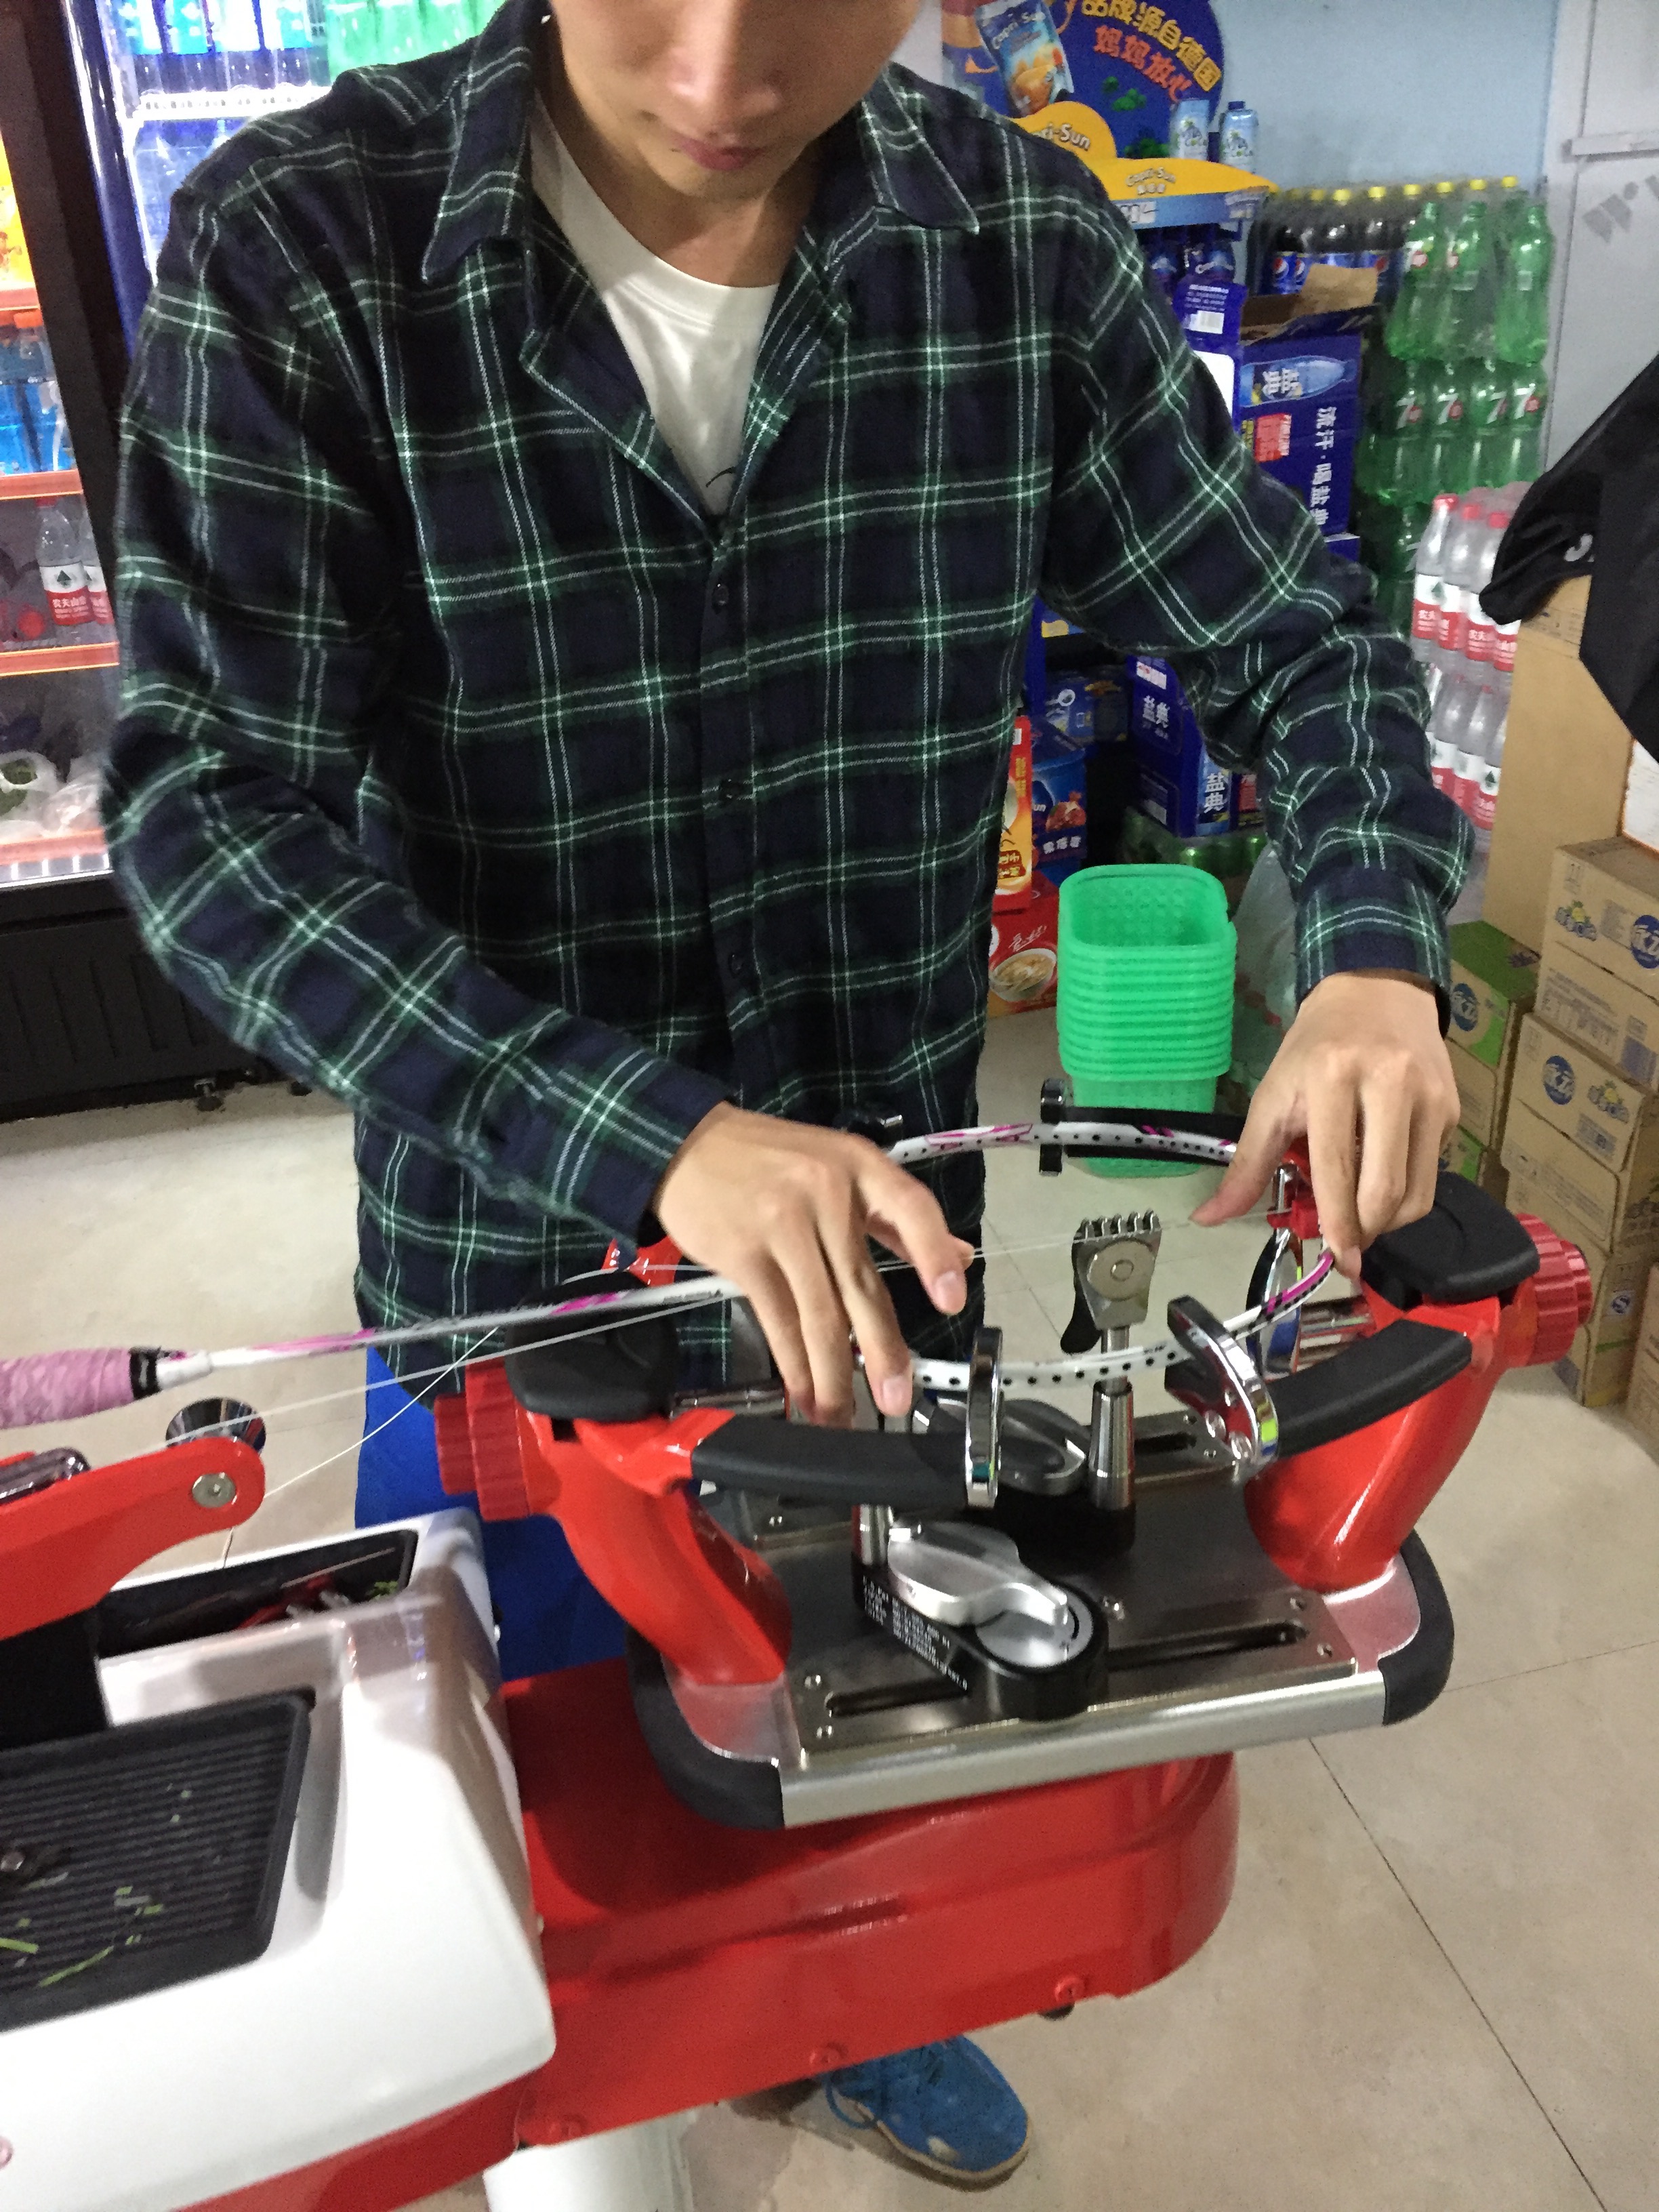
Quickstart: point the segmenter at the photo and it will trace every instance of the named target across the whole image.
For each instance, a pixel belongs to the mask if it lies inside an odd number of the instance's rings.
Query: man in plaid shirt
[[[1468,828],[1429,781],[1415,666],[1290,495],[1256,471],[1144,271],[1133,238],[1074,158],[885,64],[915,15],[915,0],[511,0],[475,42],[423,62],[349,76],[316,106],[243,130],[179,192],[135,366],[126,428],[120,575],[126,688],[106,811],[117,868],[155,957],[242,1042],[350,1103],[357,1118],[362,1312],[388,1322],[534,1301],[658,1218],[687,1252],[743,1285],[796,1405],[825,1421],[848,1418],[853,1338],[884,1411],[909,1404],[908,1352],[867,1239],[913,1263],[908,1335],[948,1342],[965,1317],[981,1184],[971,1161],[922,1182],[832,1124],[878,1097],[921,1131],[972,1118],[994,861],[1021,650],[1035,594],[1109,645],[1173,660],[1223,763],[1252,768],[1297,901],[1303,1001],[1209,1220],[1248,1209],[1291,1136],[1307,1133],[1327,1235],[1350,1272],[1368,1237],[1425,1211],[1457,1102],[1441,1036],[1448,910],[1467,860]],[[1024,2153],[1024,2117],[987,2061],[944,2045],[840,2085],[838,2110],[939,2171],[993,2177]]]

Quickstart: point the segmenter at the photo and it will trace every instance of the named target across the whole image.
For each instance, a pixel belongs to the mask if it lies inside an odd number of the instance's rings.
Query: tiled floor
[[[1617,1416],[1575,1409],[1547,1374],[1508,1380],[1457,1475],[1424,1523],[1459,1621],[1454,1684],[1433,1711],[1408,1728],[1246,1755],[1238,1892],[1218,1935],[1182,1973],[1132,2000],[1084,2006],[1066,2023],[1014,2022],[984,2039],[1031,2108],[1034,2154],[996,2198],[1015,2212],[1659,2212],[1659,1469]],[[0,1129],[7,1267],[0,1281],[0,1346],[11,1352],[67,1342],[232,1343],[349,1324],[353,1234],[349,1122],[327,1101],[243,1091],[216,1117],[162,1106]],[[1050,1347],[1070,1309],[1062,1246],[1082,1212],[1151,1203],[1175,1218],[1164,1240],[1160,1289],[1193,1291],[1224,1313],[1239,1307],[1260,1226],[1202,1233],[1183,1225],[1206,1181],[1039,1182],[1029,1154],[991,1161],[990,1301],[1014,1351]],[[768,2112],[706,2111],[687,2138],[700,2212],[917,2212],[943,2203],[938,2188],[836,2136],[817,2097]],[[238,1546],[315,1534],[347,1521],[361,1403],[356,1361],[331,1361],[249,1377],[271,1427],[269,1501]],[[1032,1016],[993,1025],[981,1103],[988,1119],[1026,1115],[1054,1055],[1052,1024]],[[82,1424],[77,1439],[103,1459],[159,1440],[166,1401]],[[430,2199],[426,2212],[474,2212],[477,2187]]]

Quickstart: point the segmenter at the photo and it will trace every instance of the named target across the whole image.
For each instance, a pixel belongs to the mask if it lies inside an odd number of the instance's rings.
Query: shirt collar
[[[544,0],[513,0],[486,25],[450,95],[459,112],[457,143],[422,266],[427,282],[442,277],[472,246],[495,237],[521,240],[528,235],[532,199],[528,147],[530,107],[535,87],[534,52],[549,21]],[[888,70],[846,125],[831,134],[832,157],[855,162],[865,172],[860,181],[880,205],[902,220],[925,228],[979,228],[975,213],[930,143],[901,79]]]

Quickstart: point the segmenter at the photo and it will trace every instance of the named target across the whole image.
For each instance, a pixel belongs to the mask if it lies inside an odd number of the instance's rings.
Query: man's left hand
[[[1193,1213],[1194,1221],[1208,1226],[1243,1215],[1257,1202],[1290,1143],[1305,1135],[1323,1236],[1344,1274],[1357,1280],[1362,1251],[1376,1237],[1421,1218],[1432,1208],[1441,1154],[1459,1116],[1458,1097],[1432,989],[1419,978],[1387,971],[1354,971],[1329,975],[1308,994],[1255,1096],[1232,1164],[1216,1194]]]

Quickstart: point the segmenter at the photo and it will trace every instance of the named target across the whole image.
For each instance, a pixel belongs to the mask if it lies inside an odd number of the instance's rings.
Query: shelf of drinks
[[[7,840],[3,822],[0,822],[0,890],[52,882],[106,877],[111,873],[110,860],[101,834],[94,830],[23,840]]]
[[[266,87],[241,85],[180,91],[147,89],[138,94],[134,106],[127,112],[125,127],[130,138],[145,124],[184,121],[248,120],[262,116],[289,111],[318,100],[329,88],[325,84],[308,82],[301,84],[286,83]]]
[[[120,654],[117,642],[110,641],[84,645],[14,648],[0,647],[0,678],[63,672],[117,666]]]
[[[77,470],[37,471],[0,476],[0,501],[52,499],[81,495],[82,488]]]

